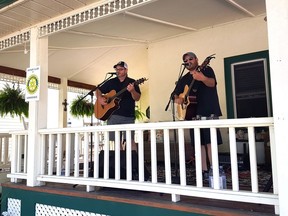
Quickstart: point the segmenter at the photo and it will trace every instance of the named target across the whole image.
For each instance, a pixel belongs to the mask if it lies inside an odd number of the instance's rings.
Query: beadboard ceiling
[[[266,13],[265,0],[154,0],[140,6],[104,17],[95,21],[56,33],[49,36],[49,75],[57,77],[66,77],[70,80],[96,85],[104,77],[106,73],[112,70],[113,64],[122,59],[129,59],[129,56],[140,46],[178,36],[179,35],[196,32],[210,27],[232,22],[243,19],[248,19],[257,16],[261,16]],[[11,1],[10,5],[0,8],[0,40],[12,34],[31,27],[82,9],[99,4],[103,4],[110,1],[90,0],[20,0],[16,1]],[[25,70],[29,65],[29,43],[25,43],[8,49],[0,50],[0,66],[10,67],[18,69]],[[97,76],[90,76],[97,71]],[[122,0],[123,5],[126,0]]]

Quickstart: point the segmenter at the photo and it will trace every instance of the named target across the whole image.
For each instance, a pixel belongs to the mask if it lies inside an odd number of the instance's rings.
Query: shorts
[[[202,128],[204,129],[200,129],[200,133],[201,145],[204,145],[211,144],[211,141],[210,128]],[[216,129],[217,135],[217,144],[219,145],[223,143],[221,133],[219,129],[219,128]],[[194,129],[190,129],[190,133],[191,143],[193,147],[194,145]],[[215,119],[219,119],[219,117],[214,116],[212,117],[202,117],[199,119],[205,120]]]
[[[112,115],[107,121],[107,125],[127,124],[134,124],[135,122],[134,117],[128,117],[117,115]],[[126,139],[126,132],[121,130],[120,137],[121,142],[125,141]],[[109,132],[109,140],[111,141],[115,141],[115,132]],[[133,131],[131,131],[131,135],[132,135],[131,139],[134,140],[134,136],[135,132]]]

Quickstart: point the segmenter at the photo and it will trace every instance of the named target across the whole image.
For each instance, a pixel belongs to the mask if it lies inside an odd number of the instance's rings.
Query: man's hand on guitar
[[[135,91],[134,84],[135,83],[131,83],[127,85],[127,91],[131,92],[134,91]]]
[[[176,95],[174,97],[174,102],[178,104],[183,104],[184,102],[184,98],[180,97]]]
[[[193,79],[197,80],[198,81],[204,81],[206,78],[206,76],[200,71],[201,72],[195,71],[192,72]]]
[[[200,71],[201,72],[194,71],[192,72],[193,78],[194,80],[195,78],[195,80],[203,82],[206,86],[210,87],[214,87],[215,85],[215,80],[214,78],[210,78],[206,76]]]
[[[103,96],[101,96],[97,98],[98,102],[102,105],[107,105],[107,98]]]

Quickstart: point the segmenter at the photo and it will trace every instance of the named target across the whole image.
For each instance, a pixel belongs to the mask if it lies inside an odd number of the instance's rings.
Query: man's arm
[[[195,80],[203,82],[207,87],[215,87],[215,85],[216,83],[214,78],[205,76],[202,72],[193,71],[192,73],[193,77],[194,80],[195,78]]]
[[[139,101],[141,96],[142,95],[138,92],[136,90],[133,83],[129,83],[131,84],[128,84],[127,89],[131,94],[132,98],[136,101]]]

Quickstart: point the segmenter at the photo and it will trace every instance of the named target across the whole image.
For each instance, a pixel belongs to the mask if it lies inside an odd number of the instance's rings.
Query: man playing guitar
[[[105,106],[111,105],[117,105],[116,109],[111,112],[107,118],[107,125],[122,124],[129,124],[135,122],[135,101],[139,101],[141,96],[141,92],[138,85],[134,85],[135,81],[134,79],[128,77],[128,66],[125,62],[121,61],[113,66],[116,71],[117,77],[109,80],[104,84],[96,90],[96,95],[97,101],[95,105],[95,115],[99,114],[100,108],[104,110]],[[108,97],[104,95],[114,91],[116,93],[121,91],[124,92],[118,97],[113,100],[115,101],[108,101]],[[110,136],[110,141],[115,141],[115,134],[111,132],[109,136]],[[96,104],[98,105],[98,110],[96,105]],[[125,137],[121,139],[125,140]],[[133,142],[132,147],[133,149]],[[122,91],[124,89],[125,91]]]
[[[217,119],[222,115],[219,103],[218,95],[216,87],[217,83],[216,79],[215,74],[212,68],[208,66],[210,59],[215,57],[209,56],[200,66],[198,63],[198,59],[196,55],[192,52],[187,52],[182,57],[186,68],[190,71],[182,77],[179,81],[176,88],[175,93],[174,99],[176,104],[183,105],[183,103],[187,103],[189,96],[196,98],[196,101],[190,103],[187,107],[186,113],[192,113],[189,110],[190,107],[194,108],[193,114],[186,114],[185,120],[198,120],[213,119]],[[211,145],[210,134],[210,128],[206,129],[201,129],[201,144],[202,166],[203,173],[208,172],[208,167],[207,162],[212,165]],[[190,133],[192,146],[194,147],[194,132],[191,128]],[[218,144],[222,143],[221,135],[219,130],[217,130],[217,138]],[[183,91],[188,89],[188,91],[184,97],[182,96]],[[208,161],[206,156],[208,153]],[[193,84],[191,87],[191,83]]]

